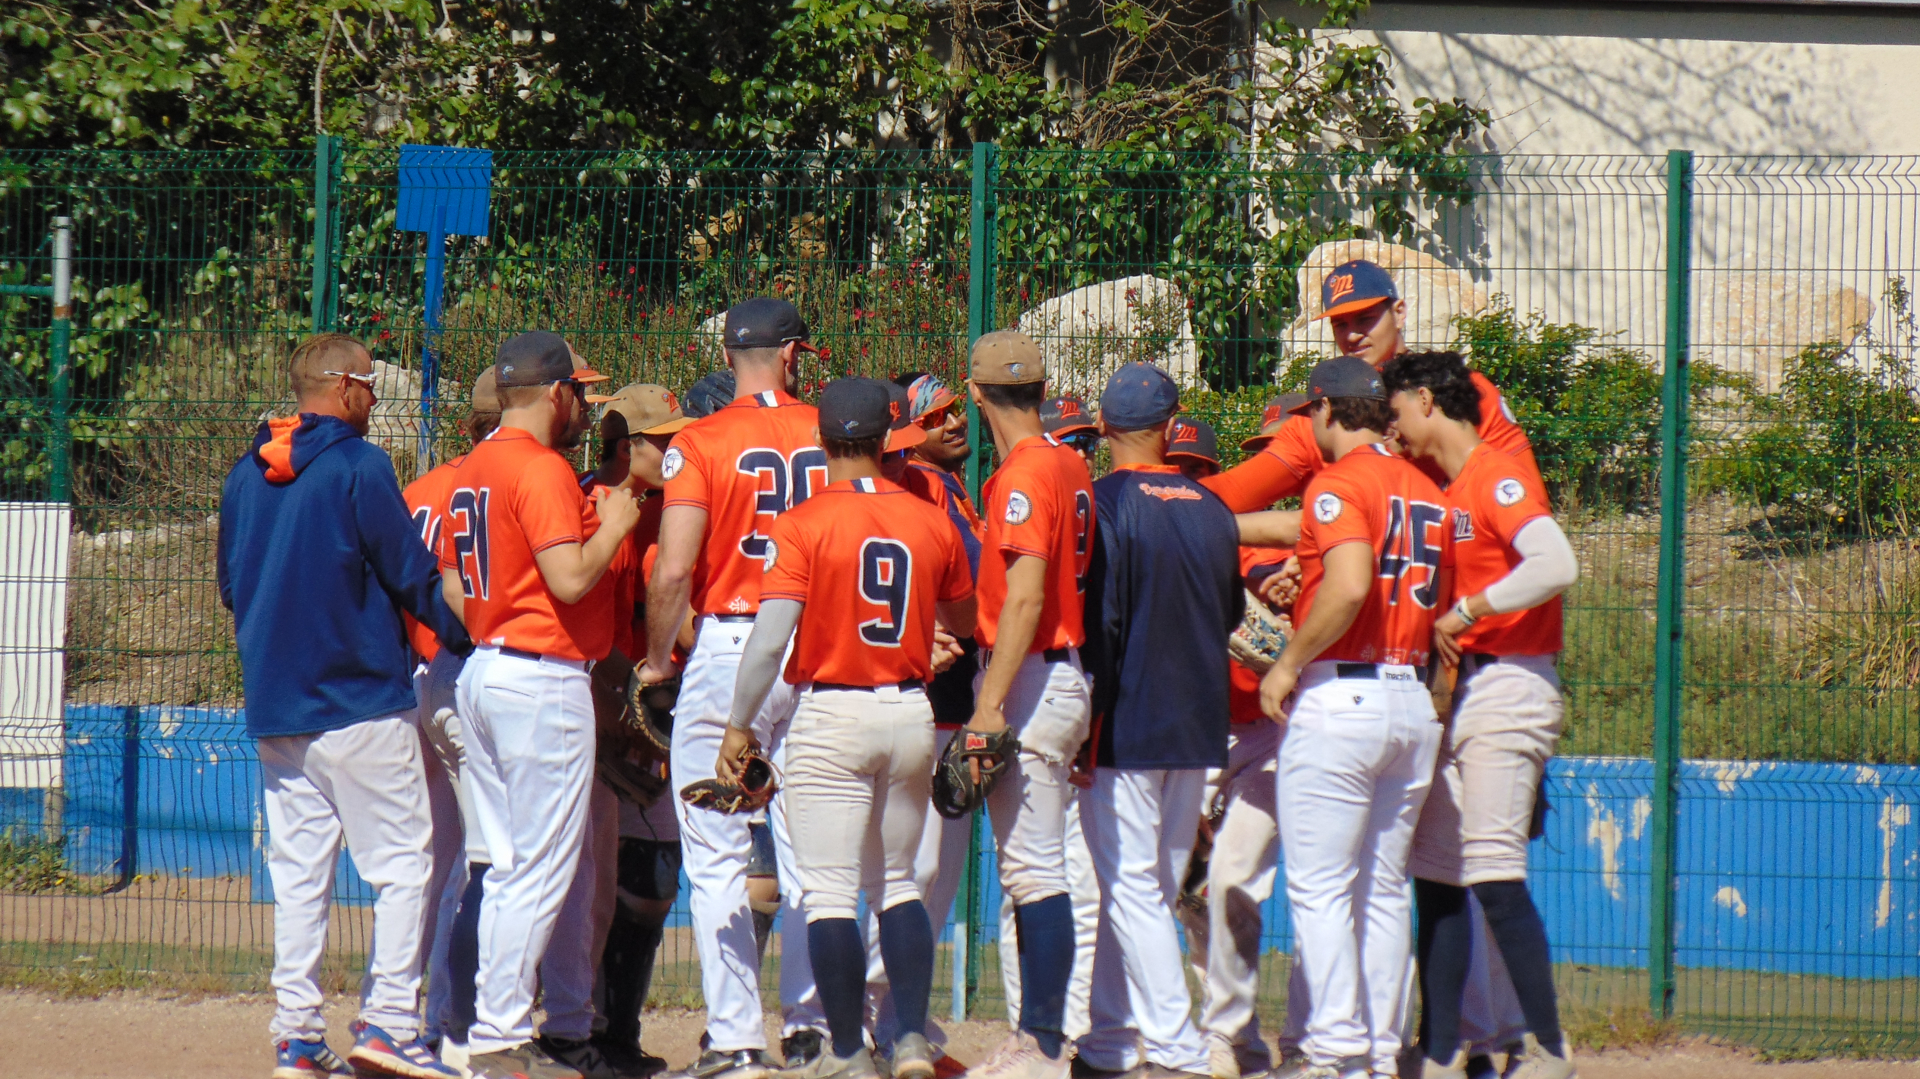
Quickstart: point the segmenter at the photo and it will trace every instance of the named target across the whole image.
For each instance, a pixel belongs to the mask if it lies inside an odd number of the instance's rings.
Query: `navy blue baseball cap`
[[[495,369],[497,386],[502,388],[536,386],[567,380],[583,383],[607,382],[608,377],[591,369],[575,355],[562,336],[546,331],[531,331],[516,335],[502,342],[498,348]]]
[[[1045,433],[1059,437],[1082,431],[1098,431],[1082,398],[1072,394],[1065,394],[1044,400],[1039,413]]]
[[[1370,260],[1350,260],[1337,267],[1322,280],[1322,312],[1316,319],[1362,310],[1383,301],[1395,301],[1400,298],[1393,277],[1384,269]]]
[[[1100,401],[1101,418],[1111,429],[1125,431],[1146,429],[1164,423],[1179,411],[1179,387],[1165,370],[1151,364],[1136,362],[1123,365],[1109,379]]]
[[[736,304],[726,311],[723,330],[725,347],[733,349],[778,348],[790,342],[799,342],[806,351],[818,351],[806,342],[809,332],[807,325],[791,302],[773,297],[755,297]]]
[[[1217,447],[1217,434],[1210,424],[1203,420],[1190,417],[1181,417],[1174,424],[1165,454],[1168,458],[1181,457],[1191,457],[1208,462],[1216,466],[1220,465]]]
[[[1369,398],[1383,400],[1387,399],[1383,381],[1378,371],[1367,360],[1354,356],[1342,356],[1335,359],[1321,362],[1311,371],[1307,399],[1290,410],[1294,414],[1308,413],[1314,404],[1326,398]]]
[[[886,436],[891,430],[895,408],[888,383],[873,378],[847,377],[831,381],[821,393],[818,408],[818,424],[822,437],[839,441],[855,441]]]

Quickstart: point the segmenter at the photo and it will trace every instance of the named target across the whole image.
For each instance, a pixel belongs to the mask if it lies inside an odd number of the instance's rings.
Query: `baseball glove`
[[[1020,742],[1010,729],[986,735],[964,728],[951,739],[936,766],[932,783],[932,801],[937,813],[948,819],[959,819],[983,805],[994,786],[1019,754]]]
[[[618,798],[634,805],[643,810],[652,807],[667,789],[667,783],[651,768],[620,757],[599,760],[597,767],[599,778],[608,784]]]
[[[627,698],[630,706],[624,717],[629,722],[645,748],[663,760],[669,758],[675,709],[681,685],[679,677],[673,677],[657,683],[642,684],[636,670],[627,682]]]
[[[717,777],[693,782],[681,790],[681,797],[689,805],[730,814],[750,813],[765,807],[778,791],[778,783],[772,764],[763,753],[756,749],[748,752],[743,759],[744,770],[741,784],[727,783]]]
[[[1228,638],[1230,658],[1258,674],[1265,674],[1284,651],[1293,631],[1289,615],[1274,611],[1250,590],[1246,595],[1245,612],[1241,623]]]

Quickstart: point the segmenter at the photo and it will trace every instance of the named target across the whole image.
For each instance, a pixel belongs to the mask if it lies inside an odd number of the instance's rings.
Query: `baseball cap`
[[[860,377],[845,377],[830,382],[821,393],[818,408],[818,426],[823,438],[841,441],[854,441],[878,437],[889,432],[893,423],[893,399],[884,382],[876,379]]]
[[[806,351],[818,351],[806,342],[809,332],[806,322],[791,302],[773,297],[755,297],[743,301],[726,310],[723,330],[725,347],[734,349],[777,348],[791,342],[799,342]]]
[[[1307,394],[1291,392],[1282,394],[1270,400],[1263,410],[1260,433],[1245,440],[1239,445],[1242,450],[1252,452],[1262,448],[1274,437],[1293,409],[1307,401]]]
[[[502,404],[498,394],[496,369],[490,365],[476,378],[471,395],[471,409],[475,412],[502,412]]]
[[[1324,318],[1366,308],[1382,301],[1399,300],[1399,295],[1393,277],[1380,266],[1368,260],[1352,260],[1338,266],[1322,280],[1322,313],[1315,318]]]
[[[1080,431],[1097,431],[1090,411],[1081,398],[1075,395],[1067,394],[1048,399],[1041,405],[1040,416],[1045,433],[1058,437]]]
[[[1048,375],[1037,343],[1027,334],[1014,330],[1002,330],[985,334],[973,343],[970,353],[970,380],[983,384],[1017,385],[1044,382]]]
[[[1179,387],[1166,371],[1150,363],[1134,362],[1123,365],[1110,376],[1100,399],[1100,416],[1111,430],[1140,430],[1164,423],[1179,411]]]
[[[875,380],[883,383],[889,394],[890,433],[885,446],[885,452],[905,451],[926,441],[926,431],[914,422],[909,394],[906,388],[887,380]]]
[[[699,379],[687,390],[683,406],[684,415],[695,419],[707,416],[730,404],[737,396],[735,375],[729,368],[710,372]]]
[[[678,401],[670,391],[658,385],[635,383],[624,387],[612,395],[587,395],[588,402],[606,404],[600,423],[601,438],[608,442],[632,435],[665,435],[675,433],[693,421],[682,414]]]
[[[910,405],[909,410],[910,418],[916,421],[950,406],[959,400],[957,393],[933,374],[924,374],[908,382],[906,389]]]
[[[1294,414],[1302,414],[1320,400],[1333,397],[1387,399],[1380,373],[1367,360],[1354,356],[1343,356],[1317,364],[1310,375],[1308,399],[1290,410]]]
[[[546,331],[529,331],[507,339],[499,347],[495,366],[497,384],[500,388],[535,386],[566,380],[587,383],[607,381],[608,377],[593,370],[577,357],[560,335]]]
[[[1220,464],[1217,448],[1217,435],[1212,426],[1204,420],[1184,417],[1175,421],[1165,455],[1170,458],[1178,456],[1197,458],[1216,465]]]

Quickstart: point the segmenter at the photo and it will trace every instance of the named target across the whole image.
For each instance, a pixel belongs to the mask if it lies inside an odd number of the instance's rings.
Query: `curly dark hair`
[[[1393,414],[1387,400],[1379,398],[1341,397],[1328,397],[1329,410],[1328,424],[1337,424],[1349,431],[1357,433],[1364,430],[1382,434],[1386,433],[1393,420]]]
[[[1442,413],[1452,420],[1478,424],[1480,416],[1480,393],[1472,382],[1464,358],[1458,352],[1434,350],[1406,353],[1390,361],[1381,372],[1387,394],[1427,388]]]

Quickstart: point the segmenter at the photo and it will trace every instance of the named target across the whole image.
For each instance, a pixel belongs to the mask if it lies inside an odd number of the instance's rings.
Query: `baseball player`
[[[535,1044],[532,1017],[536,969],[545,973],[549,1010],[573,1011],[582,992],[573,936],[562,936],[562,953],[543,966],[563,904],[578,912],[589,906],[593,880],[590,853],[582,871],[596,743],[590,667],[611,651],[617,574],[609,576],[638,518],[638,505],[626,489],[605,489],[590,506],[558,448],[571,448],[587,428],[586,386],[606,378],[579,364],[564,340],[551,333],[530,331],[502,342],[495,367],[503,409],[500,427],[456,466],[443,541],[443,563],[454,570],[478,646],[459,676],[457,698],[478,822],[492,858],[481,904],[478,1001],[468,1041],[470,1071],[486,1079],[569,1079],[582,1073],[573,1062],[554,1059],[559,1050],[598,1071],[605,1065],[589,1047],[561,1034]],[[589,958],[584,993],[591,994]]]
[[[1325,462],[1305,491],[1299,544],[1300,594],[1293,613],[1294,636],[1261,684],[1262,710],[1287,726],[1279,755],[1276,794],[1291,913],[1311,1002],[1305,1045],[1307,1079],[1335,1079],[1356,1069],[1394,1075],[1402,1042],[1411,917],[1407,859],[1415,823],[1431,782],[1441,733],[1425,681],[1435,611],[1446,591],[1441,572],[1452,544],[1441,493],[1420,471],[1382,445],[1392,419],[1379,374],[1365,359],[1343,356],[1313,369],[1306,411]]]
[[[1407,349],[1402,335],[1407,309],[1390,274],[1369,260],[1354,260],[1335,268],[1322,282],[1322,318],[1331,319],[1335,340],[1343,355],[1360,356],[1377,369]],[[1324,465],[1307,419],[1296,412],[1276,426],[1259,453],[1205,483],[1238,513],[1264,509],[1280,498],[1297,494]],[[1479,434],[1497,449],[1522,460],[1532,476],[1539,476],[1531,447],[1493,383],[1477,371],[1470,375],[1480,396]],[[1437,483],[1442,479],[1429,463],[1421,465]]]
[[[1023,996],[1018,1028],[973,1072],[982,1079],[1060,1079],[1068,1070],[1062,1015],[1076,947],[1064,845],[1069,763],[1089,732],[1089,689],[1077,651],[1083,642],[1082,587],[1096,527],[1091,480],[1081,456],[1044,433],[1039,414],[1047,373],[1036,342],[1015,330],[982,335],[971,350],[970,394],[993,431],[1001,465],[983,489],[987,533],[979,578],[979,636],[984,656],[970,731],[988,736],[1011,729],[1021,744],[1017,762],[990,793],[987,803],[998,849],[1001,884],[1014,903]]]
[[[1088,1034],[1079,1039],[1077,1065],[1100,1073],[1139,1072],[1147,1078],[1208,1074],[1209,1050],[1193,1017],[1182,967],[1174,911],[1200,819],[1207,770],[1227,764],[1227,635],[1240,623],[1243,604],[1235,517],[1221,502],[1164,459],[1170,435],[1181,426],[1178,387],[1165,370],[1132,362],[1111,375],[1100,401],[1100,427],[1112,455],[1113,471],[1093,484],[1099,527],[1086,595],[1088,669],[1093,679],[1097,763],[1089,788],[1080,793],[1081,820],[1097,874],[1100,898]]]
[[[233,466],[222,487],[216,575],[222,604],[234,614],[249,734],[257,738],[275,903],[273,986],[277,1004],[270,1026],[276,1053],[275,1079],[301,1079],[347,1072],[349,1063],[367,1074],[428,1078],[456,1076],[419,1040],[418,987],[432,858],[429,795],[410,673],[414,665],[398,610],[413,614],[450,652],[467,652],[472,642],[443,595],[438,566],[415,531],[387,455],[363,439],[374,404],[372,358],[364,346],[346,335],[324,334],[302,343],[288,361],[298,415],[263,422],[248,453]],[[343,837],[359,872],[376,890],[373,933],[353,1047],[345,1062],[326,1045],[319,977],[335,869]]]
[[[742,754],[757,747],[753,722],[792,641],[784,680],[800,688],[800,702],[787,740],[785,797],[815,976],[831,1032],[831,1050],[787,1074],[811,1079],[875,1077],[877,1073],[862,1036],[867,963],[855,911],[862,891],[872,909],[898,1018],[896,1039],[881,1046],[897,1079],[934,1079],[934,1055],[924,1034],[934,952],[933,930],[915,882],[914,863],[929,806],[933,729],[924,684],[934,671],[934,615],[958,632],[973,628],[973,585],[963,546],[940,512],[880,475],[897,405],[880,380],[847,377],[827,385],[819,404],[819,435],[829,460],[828,486],[772,526],[760,610],[744,656],[717,768],[722,779],[736,780]],[[916,442],[925,433],[910,425],[895,433]]]
[[[423,941],[428,945],[428,990],[422,1040],[433,1046],[451,1032],[462,1051],[473,1014],[475,983],[471,961],[477,950],[479,891],[473,893],[467,918],[459,917],[470,883],[479,888],[489,859],[476,822],[471,794],[462,787],[463,756],[461,724],[455,709],[456,682],[465,658],[439,646],[438,639],[418,621],[407,617],[408,634],[419,662],[414,677],[433,818],[434,862]],[[402,494],[424,543],[439,556],[454,466],[464,455],[429,471],[406,488]],[[476,379],[465,429],[470,441],[478,444],[498,426],[500,405],[492,366]],[[459,971],[449,964],[457,955]]]
[[[671,785],[676,792],[713,775],[730,716],[740,660],[759,604],[770,531],[777,518],[827,485],[827,454],[816,444],[817,412],[790,395],[801,351],[812,351],[804,321],[787,301],[757,297],[733,306],[724,319],[726,354],[741,394],[733,403],[679,432],[666,452],[662,472],[667,481],[657,562],[647,590],[648,655],[638,674],[643,685],[663,682],[677,670],[672,649],[689,602],[696,617],[697,635],[682,681],[672,734]],[[706,1004],[708,1046],[689,1072],[698,1079],[765,1079],[775,1067],[767,1056],[746,880],[751,841],[746,817],[675,801]],[[789,898],[781,964],[782,996],[790,1003],[811,995],[787,987],[812,981],[796,894]],[[774,687],[757,714],[755,736],[777,756],[796,700],[791,688]],[[783,879],[794,880],[779,801],[771,813]],[[787,1035],[812,1025],[789,1012]]]
[[[1482,440],[1476,428],[1476,389],[1459,354],[1421,351],[1392,360],[1384,373],[1401,437],[1409,453],[1433,461],[1450,479],[1446,492],[1455,551],[1454,606],[1435,625],[1435,643],[1444,661],[1459,664],[1452,715],[1435,782],[1416,831],[1412,863],[1419,906],[1421,975],[1425,1004],[1425,1075],[1431,1079],[1465,1077],[1467,1053],[1459,1044],[1460,1003],[1472,940],[1467,888],[1478,898],[1528,1021],[1518,1075],[1526,1079],[1563,1079],[1575,1075],[1559,1027],[1547,938],[1526,884],[1528,844],[1538,783],[1560,733],[1564,710],[1554,663],[1562,645],[1562,593],[1577,577],[1577,560],[1536,479]]]

